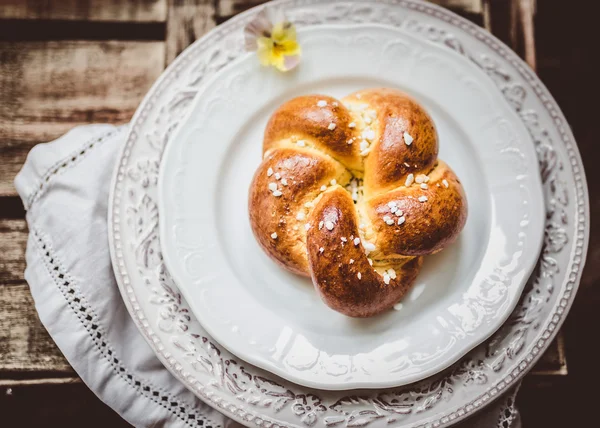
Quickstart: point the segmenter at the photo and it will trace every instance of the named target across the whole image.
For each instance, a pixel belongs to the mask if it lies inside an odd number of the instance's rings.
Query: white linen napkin
[[[57,140],[33,148],[14,183],[25,205],[30,233],[27,245],[25,278],[29,284],[40,319],[62,352],[86,385],[105,403],[135,427],[195,427],[214,428],[240,426],[204,403],[182,385],[160,362],[135,326],[121,298],[112,270],[107,237],[107,210],[109,191],[115,159],[126,136],[127,126],[90,125],[76,128]],[[518,428],[522,425],[514,404],[516,389],[501,397],[483,411],[461,424],[461,428],[489,427]]]

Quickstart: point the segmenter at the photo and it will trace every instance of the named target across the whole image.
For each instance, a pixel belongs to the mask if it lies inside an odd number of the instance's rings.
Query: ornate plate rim
[[[214,334],[218,330],[218,322],[205,317],[198,300],[192,298],[194,290],[203,295],[200,284],[192,285],[190,277],[183,272],[183,261],[194,252],[183,244],[178,248],[176,235],[167,232],[177,225],[171,217],[160,214],[167,212],[166,200],[176,193],[175,186],[183,180],[185,169],[175,159],[181,159],[181,141],[190,139],[198,125],[189,114],[198,117],[198,109],[205,99],[207,92],[215,91],[216,81],[225,80],[234,73],[235,67],[249,63],[253,58],[245,56],[237,59],[207,79],[189,107],[187,113],[163,150],[159,171],[157,203],[159,215],[159,232],[162,256],[169,273],[205,331],[223,347],[241,360],[289,381],[308,388],[336,391],[356,389],[383,389],[399,387],[420,381],[446,369],[461,359],[471,350],[487,340],[503,325],[517,305],[523,290],[537,263],[542,248],[544,233],[544,223],[519,232],[526,234],[530,243],[526,244],[525,255],[518,263],[518,268],[511,264],[511,272],[506,274],[504,280],[510,282],[508,288],[515,294],[510,297],[506,307],[488,307],[483,316],[482,324],[465,335],[456,335],[453,344],[445,348],[442,357],[429,360],[421,365],[403,365],[402,369],[394,367],[384,380],[358,380],[350,374],[342,381],[334,376],[328,377],[327,370],[303,376],[278,366],[259,351],[251,352],[254,348],[243,341],[236,341],[240,332],[225,336],[222,331],[229,333],[231,326],[221,326],[221,336]],[[486,74],[475,65],[467,62],[464,75],[477,80],[479,75],[487,81],[481,83],[481,87],[493,87],[495,101],[507,104],[497,108],[510,110],[510,118],[506,115],[501,116],[515,126],[516,121],[528,138],[520,147],[528,146],[523,153],[527,161],[527,186],[531,193],[527,201],[529,218],[543,218],[546,210],[536,153],[530,135],[518,116],[502,96]],[[428,53],[439,52],[461,61],[468,61],[453,51],[448,51],[437,45],[428,46],[426,42],[402,29],[385,27],[375,23],[321,24],[316,31],[326,30],[334,34],[350,31],[372,36],[372,30],[383,29],[394,32],[394,37],[406,37],[412,44],[421,43],[431,49]],[[440,331],[439,335],[450,334],[452,322],[448,322],[448,330],[436,324]],[[467,300],[467,293],[463,291],[453,304]],[[176,214],[187,218],[189,213],[183,206]],[[494,227],[506,230],[507,226],[499,220]],[[513,251],[524,251],[515,241]],[[468,299],[475,298],[470,292],[475,290],[473,285],[468,291]],[[423,355],[425,350],[403,351]],[[486,148],[475,149],[482,157]],[[316,364],[327,365],[327,360],[323,358]],[[211,276],[212,272],[203,270],[203,275]],[[522,280],[515,280],[521,273],[525,273]],[[366,359],[373,358],[369,352],[365,352]],[[362,366],[363,370],[370,371],[372,367]],[[199,136],[195,136],[194,140],[204,140]],[[472,70],[472,74],[465,73],[467,69]],[[297,331],[291,326],[292,335]],[[164,172],[170,168],[168,177]],[[264,346],[274,346],[273,342]],[[521,190],[525,185],[521,182]],[[239,321],[233,325],[241,325]],[[175,170],[178,165],[181,169]]]
[[[503,391],[516,383],[540,357],[556,334],[574,300],[585,261],[589,238],[589,197],[582,162],[572,133],[556,102],[545,86],[519,57],[491,34],[472,23],[437,5],[426,4],[418,0],[378,0],[374,3],[401,6],[408,10],[422,13],[468,33],[504,59],[535,91],[535,95],[552,119],[566,151],[569,171],[575,182],[576,200],[574,220],[574,234],[577,238],[573,244],[566,267],[565,279],[560,285],[560,292],[547,317],[547,321],[536,337],[536,343],[528,354],[520,356],[513,365],[512,371],[469,402],[449,409],[423,422],[428,426],[441,426],[458,422],[489,403]],[[109,243],[116,280],[126,305],[136,325],[164,365],[185,385],[208,403],[230,417],[245,424],[251,423],[260,426],[294,426],[245,410],[235,402],[228,402],[192,382],[192,376],[183,374],[181,367],[171,355],[165,351],[140,309],[125,266],[119,224],[120,194],[123,190],[122,182],[127,159],[131,153],[131,146],[138,137],[135,124],[146,117],[148,108],[153,106],[153,98],[162,92],[164,81],[173,76],[195,49],[208,42],[226,29],[232,28],[256,12],[254,8],[240,14],[214,29],[192,45],[165,70],[141,103],[132,120],[132,126],[116,163],[109,200],[108,220],[109,224]],[[292,4],[297,6],[313,4],[360,4],[360,1],[314,0],[277,0],[279,5]]]

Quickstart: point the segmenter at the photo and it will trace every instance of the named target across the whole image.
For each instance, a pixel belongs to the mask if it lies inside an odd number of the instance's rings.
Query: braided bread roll
[[[334,310],[353,317],[368,317],[389,309],[406,294],[421,268],[423,256],[440,251],[454,241],[464,226],[467,214],[467,203],[463,188],[453,171],[438,158],[438,135],[431,118],[417,102],[402,92],[389,89],[374,89],[357,92],[341,100],[321,95],[302,96],[285,103],[273,114],[266,128],[263,146],[264,159],[256,171],[249,191],[249,209],[251,225],[255,236],[264,251],[283,267],[299,275],[310,276],[323,301]]]

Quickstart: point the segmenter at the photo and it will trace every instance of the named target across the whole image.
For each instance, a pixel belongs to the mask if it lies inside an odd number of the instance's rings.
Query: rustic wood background
[[[28,287],[23,278],[25,245],[27,232],[23,209],[12,183],[28,152],[35,144],[56,138],[74,126],[93,122],[124,123],[130,119],[143,96],[168,63],[191,42],[230,17],[264,1],[251,0],[0,0],[0,426],[45,427],[62,426],[123,427],[128,425],[102,403],[83,385],[39,322]],[[434,0],[489,30],[511,46],[535,68],[558,100],[575,132],[586,165],[592,205],[592,217],[600,212],[597,180],[600,170],[593,168],[598,108],[592,102],[600,95],[594,73],[598,68],[591,3],[583,0],[547,0],[536,4],[535,0]],[[600,293],[592,288],[600,275],[593,265],[600,257],[599,235],[593,230],[588,265],[573,311],[557,340],[525,381],[519,399],[526,427],[562,427],[592,413],[595,394],[585,394],[586,386],[598,380],[596,357],[587,348],[588,335],[577,334],[582,327],[586,332],[598,325]]]

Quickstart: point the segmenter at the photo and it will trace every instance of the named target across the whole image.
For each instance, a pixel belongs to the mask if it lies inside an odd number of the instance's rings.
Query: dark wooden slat
[[[15,196],[10,197],[0,197],[0,218],[11,219],[21,219],[25,217],[25,210],[21,199]]]
[[[72,40],[97,40],[101,41],[112,40],[126,41],[165,40],[165,22],[133,23],[125,22],[83,21],[53,20],[12,20],[0,20],[0,42],[47,41]]]
[[[514,48],[510,35],[514,33],[513,22],[511,19],[512,7],[512,0],[507,1],[505,0],[485,0],[488,9],[490,25],[485,27],[506,44]]]
[[[567,3],[560,0],[537,1],[535,21],[535,32],[539,75],[548,87],[564,113],[574,133],[584,165],[590,199],[590,212],[591,232],[586,266],[578,292],[565,324],[566,348],[569,366],[569,374],[563,383],[548,382],[546,390],[523,391],[521,405],[524,416],[524,426],[557,427],[587,427],[597,426],[598,408],[598,395],[593,388],[600,383],[600,367],[596,350],[596,330],[600,320],[600,231],[596,220],[600,217],[600,170],[597,166],[598,156],[597,118],[598,114],[597,102],[600,97],[598,46],[595,30],[597,26],[596,2],[585,0],[573,0]]]
[[[0,19],[48,19],[71,20],[100,21],[154,22],[164,22],[166,18],[166,0],[31,0],[0,0]]]
[[[26,428],[57,427],[66,428],[70,427],[103,428],[122,428],[131,427],[120,416],[104,404],[81,382],[44,385],[27,385],[4,387],[0,387],[0,412],[1,418],[0,425],[7,428],[21,427]]]
[[[0,196],[15,196],[16,192],[12,184],[14,177],[21,167],[30,148],[35,144],[52,140],[75,126],[88,123],[125,123],[130,119],[142,98],[163,70],[165,54],[165,42],[128,42],[112,41],[106,42],[62,41],[58,42],[28,42],[16,43],[0,42],[0,147]]]
[[[581,287],[573,311],[580,311],[589,306],[590,312],[600,314],[597,310],[600,299],[600,228],[594,221],[600,217],[600,170],[597,166],[598,156],[598,137],[597,126],[598,110],[597,103],[600,96],[600,80],[597,76],[600,64],[597,53],[598,48],[597,39],[591,35],[590,31],[596,24],[596,15],[591,12],[590,3],[585,0],[575,0],[566,8],[562,8],[562,3],[557,0],[538,1],[536,19],[536,35],[538,42],[539,74],[562,109],[575,135],[577,143],[584,165],[590,199],[590,216],[591,224],[590,239],[587,261],[581,283]],[[594,325],[599,325],[600,318],[596,317]]]
[[[168,7],[167,26],[166,55],[165,59],[167,64],[171,62],[180,52],[215,26],[215,4],[213,0],[169,0]]]
[[[486,24],[486,28],[491,31],[494,35],[507,44],[527,62],[534,71],[537,67],[537,58],[534,27],[534,20],[536,8],[536,0],[484,0],[485,4],[484,11],[484,16]]]
[[[578,392],[573,391],[573,386],[569,376],[557,377],[543,379],[533,376],[526,376],[522,384],[517,399],[517,405],[523,422],[522,426],[526,428],[554,428],[577,427],[590,427],[595,426],[583,422],[590,419],[581,419],[579,410],[571,411],[562,411],[556,409],[577,409],[578,406],[571,397],[577,396]]]

